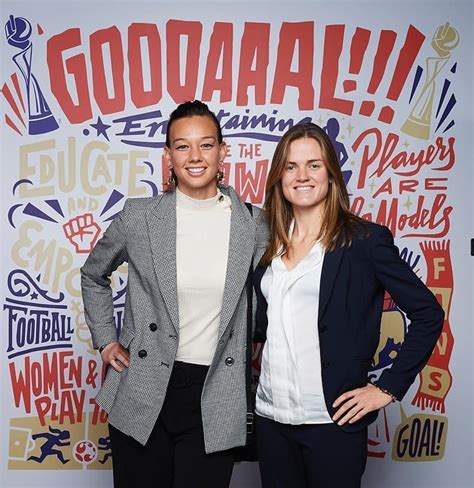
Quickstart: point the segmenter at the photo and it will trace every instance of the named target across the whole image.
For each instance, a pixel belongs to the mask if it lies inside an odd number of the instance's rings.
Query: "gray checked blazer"
[[[155,197],[127,200],[123,210],[111,224],[97,244],[81,269],[81,279],[85,316],[95,349],[118,339],[113,314],[113,303],[109,277],[122,262],[128,262],[128,277],[123,326],[118,340],[130,353],[130,366],[120,373],[110,368],[95,401],[109,414],[109,421],[114,427],[145,445],[162,408],[179,341],[179,322],[176,269],[176,193],[172,192]],[[263,254],[267,242],[268,232],[260,209],[254,208],[253,216],[231,187],[219,186],[222,192],[230,196],[232,205],[228,262],[218,337],[218,345],[203,388],[201,403],[206,453],[214,452],[246,444],[246,400],[245,377],[247,300],[246,280],[251,262],[255,266]]]

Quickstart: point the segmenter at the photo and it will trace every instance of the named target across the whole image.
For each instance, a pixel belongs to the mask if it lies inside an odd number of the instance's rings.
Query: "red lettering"
[[[375,138],[375,146],[371,154],[370,149],[370,144],[365,145],[363,150],[363,154],[361,161],[359,176],[357,186],[357,188],[364,188],[366,183],[367,173],[369,166],[371,166],[377,157],[382,145],[382,135],[379,129],[373,128],[365,131],[360,134],[354,142],[351,149],[355,152],[358,150],[359,146],[365,138],[373,134]]]
[[[440,160],[443,161],[448,156],[448,161],[446,165],[436,169],[442,171],[447,171],[451,169],[455,162],[455,152],[454,148],[455,138],[450,136],[448,139],[448,145],[446,148],[442,137],[437,137],[436,142],[437,147],[441,152],[440,156]]]
[[[50,410],[53,404],[50,398],[46,396],[35,399],[35,405],[38,416],[38,420],[40,421],[40,424],[44,426],[46,423],[45,418],[47,414]],[[51,416],[51,421],[58,420],[57,416],[54,412]]]
[[[156,24],[140,23],[132,23],[128,29],[128,49],[129,79],[132,101],[137,108],[147,107],[158,103],[162,97],[161,45],[161,39]],[[150,88],[146,90],[143,75],[143,68],[144,60],[142,59],[141,40],[146,40],[148,56],[147,62],[149,66],[150,78]]]
[[[271,98],[271,103],[278,104],[282,104],[287,85],[297,87],[299,92],[298,104],[299,110],[310,110],[314,109],[314,88],[312,82],[314,55],[314,21],[294,23],[284,22],[280,31],[276,65],[273,87]],[[298,45],[298,66],[297,71],[291,71],[296,44]]]
[[[258,23],[246,22],[241,41],[237,95],[237,106],[248,106],[248,88],[253,85],[255,89],[255,105],[262,105],[266,103],[266,93],[267,71],[269,60],[269,48],[270,24],[266,23]],[[255,69],[251,68],[255,63]]]
[[[103,114],[115,113],[123,110],[125,106],[124,73],[124,66],[123,53],[120,30],[115,26],[109,28],[98,30],[90,36],[90,51],[92,71],[94,97],[100,109]],[[109,48],[111,66],[105,66],[103,51],[104,44],[108,44]],[[106,76],[110,73],[112,78],[114,96],[110,96],[108,92]]]
[[[220,102],[226,102],[231,101],[232,95],[232,57],[233,35],[233,23],[223,23],[217,22],[214,26],[213,32],[210,39],[210,48],[208,54],[204,79],[202,97],[203,100],[211,100],[214,91],[220,91]],[[222,57],[222,77],[217,79],[217,71]]]
[[[59,362],[60,380],[61,388],[63,389],[77,387],[81,387],[82,356],[79,356],[76,361],[73,356],[73,351],[68,351],[59,353]]]
[[[44,394],[48,394],[49,392],[53,392],[54,397],[58,398],[59,394],[58,375],[58,363],[56,359],[57,357],[55,353],[51,356],[45,353],[43,356],[43,390]]]
[[[90,399],[89,401],[93,406],[93,413],[91,423],[93,425],[101,424],[105,424],[107,421],[108,416],[107,413],[96,404],[94,399]]]
[[[384,193],[384,192],[389,194],[390,196],[393,192],[392,187],[392,183],[390,178],[388,179],[387,179],[373,195],[372,197],[374,198],[378,196],[379,194]]]
[[[394,198],[390,204],[390,208],[387,210],[388,200],[382,200],[376,217],[375,222],[382,225],[386,225],[391,231],[394,236],[396,236],[397,229],[398,211],[398,199]]]
[[[344,25],[328,25],[325,30],[325,34],[322,69],[321,74],[321,86],[319,107],[328,109],[350,115],[352,112],[354,103],[349,100],[335,97],[339,68],[339,60],[342,52],[345,27]]]
[[[442,374],[439,372],[431,372],[429,376],[430,380],[429,390],[434,391],[440,391],[442,387],[442,381],[439,380],[442,379]]]
[[[66,75],[64,68],[62,55],[64,51],[81,45],[81,37],[79,28],[73,28],[51,37],[47,43],[47,62],[49,73],[52,92],[70,123],[75,124],[83,122],[91,118],[92,114],[88,85],[86,65],[84,54],[77,54],[65,60],[66,72],[74,77],[74,86],[77,96],[78,104],[74,103],[67,86]]]
[[[185,21],[171,20],[167,22],[166,30],[167,46],[167,87],[170,95],[176,103],[181,103],[195,98],[198,76],[198,72],[200,57],[200,47],[202,35],[202,23],[195,21]],[[180,71],[181,67],[181,55],[180,51],[181,37],[187,37],[185,72],[185,78],[183,83],[181,83]]]
[[[244,201],[249,201],[252,203],[262,203],[264,195],[267,173],[268,163],[268,159],[256,161],[255,175],[253,175],[251,171],[246,171],[246,163],[241,162],[235,164],[235,169],[236,173],[235,178],[235,188],[237,192]]]
[[[419,183],[417,180],[403,180],[399,182],[399,193],[401,194],[406,191],[407,192],[415,192],[417,187],[418,187]]]
[[[17,408],[20,406],[20,402],[23,401],[25,408],[26,413],[30,413],[31,411],[30,377],[29,370],[30,372],[30,358],[26,356],[25,361],[25,375],[22,371],[16,372],[15,363],[10,363],[9,366],[11,382],[15,404]]]

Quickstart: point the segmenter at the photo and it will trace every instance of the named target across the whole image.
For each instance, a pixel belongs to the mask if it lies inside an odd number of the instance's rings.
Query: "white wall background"
[[[297,120],[307,117],[324,126],[333,117],[341,125],[337,141],[345,146],[348,158],[343,168],[353,172],[348,184],[354,198],[365,198],[364,212],[378,213],[382,200],[399,200],[398,213],[414,214],[417,200],[423,195],[425,207],[430,211],[437,195],[447,195],[443,208],[453,207],[446,219],[450,229],[440,236],[439,212],[432,223],[409,232],[424,236],[403,237],[407,231],[396,230],[397,244],[421,257],[416,269],[425,281],[429,267],[421,254],[419,243],[449,241],[453,275],[452,300],[449,316],[453,351],[448,366],[453,382],[444,399],[445,413],[410,404],[420,386],[418,379],[402,403],[406,416],[430,415],[433,422],[445,416],[448,424],[443,455],[409,456],[398,462],[392,459],[392,446],[397,440],[396,430],[402,421],[399,405],[391,405],[386,411],[389,441],[383,432],[383,415],[371,429],[369,437],[380,443],[371,450],[386,453],[384,458],[369,457],[363,486],[471,488],[473,476],[472,353],[472,260],[469,247],[473,229],[472,204],[472,147],[473,13],[472,2],[386,2],[366,1],[336,2],[137,2],[45,2],[31,1],[0,2],[2,25],[7,24],[10,15],[27,18],[33,27],[30,39],[33,49],[31,68],[59,126],[57,130],[36,135],[28,134],[27,84],[12,57],[22,50],[9,45],[5,36],[0,40],[2,101],[0,185],[2,222],[0,291],[3,308],[1,326],[1,487],[111,486],[111,463],[80,463],[73,449],[76,442],[89,439],[95,444],[105,435],[104,424],[92,425],[92,399],[98,387],[87,383],[90,361],[97,361],[82,321],[77,272],[88,253],[77,251],[62,226],[89,212],[102,231],[108,224],[106,219],[121,209],[124,199],[100,215],[114,189],[125,196],[152,195],[153,183],[161,190],[161,148],[123,144],[119,119],[160,109],[163,122],[175,106],[168,85],[166,24],[170,19],[201,22],[202,32],[195,97],[201,99],[210,40],[216,21],[233,24],[231,100],[221,102],[217,91],[208,102],[213,110],[229,112],[221,121],[229,122],[231,115],[272,117]],[[368,129],[377,129],[384,141],[392,133],[400,138],[395,152],[420,153],[442,137],[444,145],[453,136],[455,163],[447,171],[438,156],[413,176],[398,174],[392,169],[366,179],[362,188],[357,187],[363,157],[362,148],[352,149],[355,140]],[[312,106],[300,108],[297,88],[288,86],[281,101],[270,101],[276,68],[282,58],[278,51],[279,37],[284,22],[312,22],[314,49],[311,72],[304,81],[315,89]],[[130,94],[127,29],[131,23],[155,23],[160,34],[163,95],[156,105],[136,108]],[[64,110],[65,97],[52,94],[57,72],[48,70],[48,40],[72,27],[80,29],[81,45],[63,51],[63,62],[77,55],[84,55],[92,115],[79,123],[70,122]],[[89,35],[116,25],[124,52],[125,106],[117,112],[104,114],[95,99]],[[258,179],[259,164],[270,158],[281,131],[259,126],[253,129],[223,128],[230,147],[228,158],[231,185],[239,186],[239,176],[248,171],[251,178],[242,186],[243,196],[261,205],[264,178]],[[32,317],[39,308],[36,303],[53,303],[30,294],[20,299],[8,286],[8,276],[13,270],[18,278],[24,271],[35,285],[55,300],[63,292],[60,302],[71,322],[68,340],[45,340],[38,344],[20,344],[19,317]],[[440,57],[430,44],[436,29],[447,22],[457,30],[459,42],[435,80],[428,140],[402,132],[401,127],[414,108],[426,78],[426,59]],[[253,87],[248,90],[248,104],[237,104],[239,63],[249,61],[240,46],[245,26],[250,21],[270,24],[266,96],[263,104],[256,104]],[[83,361],[79,384],[59,386],[59,400],[50,392],[33,392],[34,381],[24,389],[32,393],[32,407],[28,410],[23,400],[15,404],[14,385],[22,370],[26,375],[27,361],[41,372],[54,354],[73,352],[66,360]],[[322,77],[327,26],[342,25],[345,29],[334,96],[355,102],[351,114],[323,106],[321,95],[327,78]],[[397,100],[389,100],[386,96],[410,24],[425,36]],[[371,94],[367,92],[381,30],[394,31],[397,39],[378,88]],[[58,448],[69,461],[63,466],[56,454],[48,455],[39,463],[28,457],[39,456],[46,439],[33,436],[47,432],[49,427],[69,431],[71,445]],[[372,33],[358,73],[349,74],[351,38],[358,27]],[[70,189],[63,191],[58,178],[62,150],[66,161],[74,153],[68,150],[68,138],[74,138],[77,165]],[[260,487],[256,465],[236,465],[231,487]],[[290,70],[297,73],[307,61],[308,46],[295,46]],[[104,62],[109,98],[114,98],[110,66],[117,60],[104,49]],[[48,397],[53,400],[42,425],[34,400]],[[378,111],[385,103],[395,109],[392,123],[377,121]],[[376,109],[371,117],[358,114],[362,100],[374,101]],[[425,190],[426,178],[444,178],[441,190]],[[68,403],[73,391],[83,392],[85,404],[77,408]],[[451,95],[457,100],[445,121],[435,130]],[[159,131],[154,137],[129,136],[149,144],[165,141]],[[399,184],[413,179],[420,183],[410,192],[399,192]],[[418,65],[424,70],[411,102],[410,93]],[[73,75],[67,74],[67,88],[77,104]],[[8,312],[13,300],[24,301],[15,318]],[[357,90],[344,93],[343,80],[356,80]],[[144,67],[144,87],[151,87],[151,71]],[[389,178],[393,192],[376,193]],[[104,189],[95,193],[83,182],[87,181]],[[97,132],[98,118],[111,127]],[[450,83],[441,105],[442,87],[447,79]],[[135,171],[130,171],[135,151],[139,151]],[[84,151],[93,146],[88,168]],[[46,201],[52,201],[64,211],[62,216]],[[373,171],[381,159],[380,153],[369,170]],[[181,80],[185,73],[185,62],[181,62]],[[38,209],[55,221],[39,216]],[[116,278],[116,291],[124,288]],[[107,451],[97,450],[100,460]],[[43,261],[37,250],[43,245]],[[431,443],[434,432],[425,433]],[[366,139],[373,152],[373,140]]]

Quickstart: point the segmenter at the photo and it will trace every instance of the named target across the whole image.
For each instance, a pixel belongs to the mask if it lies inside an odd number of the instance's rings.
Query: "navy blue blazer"
[[[367,222],[367,232],[361,232],[359,237],[355,238],[350,247],[339,247],[325,254],[321,277],[318,315],[314,324],[319,332],[322,378],[323,389],[328,411],[332,418],[335,411],[332,405],[336,398],[347,391],[364,386],[368,383],[368,372],[379,342],[384,294],[386,290],[400,309],[405,312],[410,322],[404,342],[391,367],[384,370],[376,383],[401,400],[427,361],[441,332],[444,318],[444,312],[435,297],[400,256],[389,228]],[[265,341],[267,325],[267,304],[259,286],[267,267],[258,266],[254,274],[254,283],[257,299],[255,340],[261,342]],[[359,430],[375,420],[378,412],[371,412],[354,424],[346,424],[341,427],[347,431]]]

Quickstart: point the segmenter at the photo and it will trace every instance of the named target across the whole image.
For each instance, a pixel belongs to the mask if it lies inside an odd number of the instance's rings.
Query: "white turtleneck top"
[[[209,199],[197,200],[185,195],[177,189],[176,201],[177,219],[177,238],[176,242],[177,262],[177,283],[179,318],[179,342],[176,360],[210,366],[216,349],[227,267],[230,230],[231,198],[218,191],[217,195]]]

